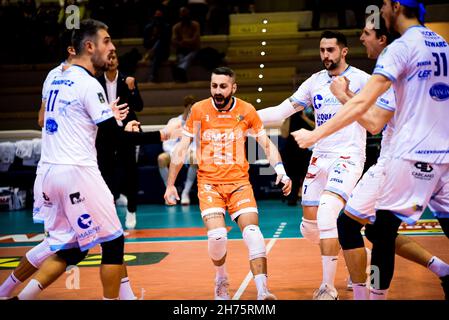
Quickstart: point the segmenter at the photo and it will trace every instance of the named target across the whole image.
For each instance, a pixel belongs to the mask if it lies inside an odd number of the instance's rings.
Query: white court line
[[[253,276],[252,272],[250,271],[249,271],[239,288],[232,298],[232,300],[239,300],[241,296],[246,289]],[[278,235],[275,235],[269,242],[267,246],[266,247],[266,254],[268,255],[274,245],[278,239]],[[280,234],[279,230],[283,230],[283,229],[287,223],[283,222],[284,223],[281,223],[276,232]]]

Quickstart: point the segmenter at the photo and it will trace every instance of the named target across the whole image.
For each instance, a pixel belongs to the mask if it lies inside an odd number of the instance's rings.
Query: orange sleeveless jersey
[[[198,183],[221,184],[241,182],[245,182],[249,180],[249,176],[248,172],[249,166],[246,155],[245,144],[248,135],[256,137],[266,134],[263,125],[254,107],[250,104],[240,99],[233,97],[232,107],[227,111],[221,112],[215,107],[212,97],[198,102],[192,107],[190,115],[184,128],[184,134],[194,139],[196,146],[198,169]]]

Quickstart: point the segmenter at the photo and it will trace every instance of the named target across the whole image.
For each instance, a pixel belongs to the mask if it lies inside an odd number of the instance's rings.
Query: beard
[[[232,95],[227,96],[229,97],[224,97],[223,95],[217,94],[218,95],[214,95],[213,98],[215,105],[217,108],[218,109],[222,109],[227,106],[230,100]]]
[[[323,61],[323,65],[326,70],[330,71],[334,70],[338,67],[341,60],[341,58],[337,58],[339,59],[335,62],[331,60],[325,60]],[[326,64],[327,62],[331,62],[331,64],[327,66]]]
[[[108,71],[109,67],[109,63],[108,62],[103,60],[101,56],[97,53],[92,56],[91,61],[96,72],[104,72]]]

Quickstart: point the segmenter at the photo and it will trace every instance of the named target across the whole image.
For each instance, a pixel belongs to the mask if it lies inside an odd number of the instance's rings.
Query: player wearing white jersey
[[[360,231],[365,224],[365,235],[370,239],[372,224],[375,218],[375,203],[383,184],[385,168],[390,158],[390,139],[394,130],[394,119],[393,114],[396,108],[394,92],[391,87],[383,96],[382,100],[372,107],[359,121],[371,134],[376,134],[382,130],[383,122],[388,122],[382,133],[381,151],[376,163],[365,173],[352,192],[345,208],[345,214],[340,215],[337,222],[340,243],[342,247],[347,267],[353,283],[354,300],[363,300],[368,299],[369,293],[366,287],[367,276],[366,271],[367,259],[362,236]],[[427,268],[440,278],[449,275],[449,265],[429,252],[409,237],[402,235],[398,235],[395,242],[396,253],[402,257],[417,263]],[[367,18],[367,24],[362,33],[360,40],[367,50],[368,58],[376,59],[384,48],[392,41],[394,36],[387,32],[384,20],[378,14]],[[339,78],[335,80],[331,86],[331,90],[342,103],[347,102],[354,94],[347,89],[347,81],[339,81],[344,79]],[[380,21],[379,28],[375,28],[374,21]]]
[[[123,261],[124,245],[123,231],[115,211],[112,195],[101,176],[96,161],[95,139],[98,126],[110,131],[112,140],[124,137],[112,114],[120,119],[126,116],[127,110],[118,110],[126,105],[116,106],[117,101],[108,106],[105,99],[105,94],[102,87],[92,75],[95,71],[106,68],[111,53],[115,50],[108,33],[106,24],[93,20],[81,21],[80,28],[74,30],[72,40],[77,54],[73,59],[73,65],[61,75],[53,79],[46,94],[45,127],[43,131],[42,156],[43,170],[43,192],[48,211],[45,217],[45,226],[48,231],[48,241],[52,250],[58,250],[55,255],[50,256],[43,264],[34,277],[19,295],[19,299],[33,299],[64,272],[67,265],[76,264],[84,258],[88,249],[98,243],[102,244],[102,263],[100,271],[103,285],[103,296],[107,299],[116,299],[119,295],[120,280],[124,269]],[[165,136],[158,132],[142,133],[127,133],[129,141],[136,144],[159,141]],[[127,130],[137,131],[138,121],[132,121],[127,126]]]
[[[396,94],[397,108],[395,115],[395,130],[391,139],[391,159],[385,170],[384,184],[376,204],[376,217],[373,227],[375,231],[373,241],[372,262],[379,270],[379,281],[377,286],[371,288],[370,299],[385,299],[390,285],[394,268],[394,243],[399,225],[402,221],[412,224],[419,219],[427,205],[436,214],[444,231],[448,235],[449,207],[449,132],[446,121],[449,115],[449,83],[447,58],[449,54],[448,44],[442,37],[422,25],[424,10],[423,5],[415,0],[384,1],[382,11],[388,29],[399,32],[402,36],[386,48],[379,57],[374,73],[367,85],[360,94],[351,99],[331,121],[313,131],[301,130],[293,134],[301,147],[307,147],[358,119],[366,112],[379,95],[386,91],[392,84]],[[449,276],[442,278],[446,296],[449,297]]]
[[[348,197],[362,173],[365,160],[366,130],[359,123],[355,123],[330,136],[317,142],[314,148],[307,174],[304,180],[302,191],[303,218],[301,224],[301,232],[305,238],[320,246],[322,259],[323,277],[320,287],[314,294],[313,299],[338,299],[338,293],[334,286],[339,250],[338,236],[336,220]],[[353,92],[359,92],[368,80],[368,74],[346,63],[346,56],[348,51],[346,37],[338,32],[325,31],[321,36],[320,47],[321,59],[326,69],[314,74],[302,84],[292,96],[276,107],[268,108],[257,111],[264,123],[277,122],[286,118],[298,111],[310,106],[314,108],[316,125],[320,126],[333,117],[343,105],[332,93],[330,88],[333,78],[340,75],[350,79],[350,87]]]

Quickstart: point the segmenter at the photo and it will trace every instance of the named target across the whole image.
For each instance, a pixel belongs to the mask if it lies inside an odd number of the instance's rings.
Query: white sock
[[[196,177],[197,169],[196,171],[196,166],[189,166],[186,179],[184,188],[183,193],[189,194],[190,191],[192,187]]]
[[[103,300],[119,300],[118,296],[117,298],[109,298],[103,297]]]
[[[372,300],[385,300],[387,299],[388,289],[384,290],[379,290],[371,288],[370,290],[370,294],[369,299]]]
[[[164,168],[159,168],[159,171],[165,185],[167,185],[168,175],[169,170],[168,169],[167,167],[162,167]]]
[[[366,283],[353,283],[353,299],[356,300],[369,300],[369,291],[366,285]]]
[[[219,266],[215,266],[216,272],[216,279],[223,278],[227,278],[226,266],[225,262],[223,265]]]
[[[447,275],[449,275],[449,265],[434,255],[429,261],[427,265],[427,268],[439,277],[443,277]]]
[[[22,282],[15,277],[14,273],[11,273],[9,277],[8,276],[0,287],[0,297],[10,297],[15,288],[21,284]]]
[[[39,294],[40,294],[43,289],[42,285],[36,280],[32,279],[27,285],[19,294],[18,296],[19,300],[35,300]]]
[[[255,276],[254,275],[254,279],[258,293],[258,295],[259,295],[268,291],[267,288],[267,275],[265,274],[259,274]]]
[[[137,298],[134,294],[130,285],[130,283],[128,277],[124,277],[126,278],[122,278],[121,281],[119,292],[119,299],[122,300],[136,300]]]
[[[335,278],[337,269],[338,260],[338,256],[322,256],[323,279],[323,283],[325,283],[333,287],[334,287]]]

